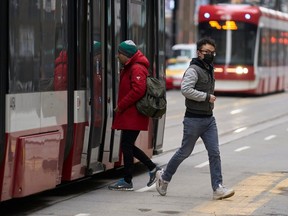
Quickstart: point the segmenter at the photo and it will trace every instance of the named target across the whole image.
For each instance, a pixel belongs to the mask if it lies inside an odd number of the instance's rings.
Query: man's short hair
[[[201,49],[203,45],[208,44],[212,46],[216,49],[216,45],[215,40],[209,37],[205,37],[201,39],[197,42],[197,50],[200,50]]]

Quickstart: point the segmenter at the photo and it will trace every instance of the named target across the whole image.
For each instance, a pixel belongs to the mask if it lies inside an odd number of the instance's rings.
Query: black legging
[[[154,169],[156,166],[151,160],[142,150],[135,146],[135,142],[140,132],[139,130],[124,130],[122,131],[121,142],[121,148],[123,153],[124,163],[124,178],[126,182],[130,183],[132,179],[132,176],[134,164],[134,157],[144,164],[150,171]]]

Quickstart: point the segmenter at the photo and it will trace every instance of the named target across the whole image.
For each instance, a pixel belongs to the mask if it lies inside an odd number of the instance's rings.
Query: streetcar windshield
[[[216,51],[217,53],[214,64],[235,65],[243,64],[248,65],[253,65],[253,61],[254,57],[256,36],[257,27],[256,25],[240,22],[235,22],[235,29],[225,29],[225,21],[212,21],[217,23],[217,29],[215,26],[211,25],[211,21],[207,22],[199,23],[199,38],[207,36],[211,37],[215,40],[217,47]]]

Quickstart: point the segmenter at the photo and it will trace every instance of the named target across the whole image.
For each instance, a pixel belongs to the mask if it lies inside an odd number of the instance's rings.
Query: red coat
[[[64,51],[61,51],[59,55],[56,59],[55,61],[54,78],[54,90],[66,90],[67,88],[67,69],[68,71],[67,63],[68,59],[67,52],[63,50]]]
[[[149,63],[148,59],[144,56],[142,52],[138,50],[129,60],[124,66],[120,73],[120,79],[118,95],[118,100],[117,105],[120,112],[116,112],[112,126],[112,129],[125,130],[148,130],[149,117],[145,116],[138,112],[136,106],[136,102],[144,96],[146,91],[146,78],[148,74]]]

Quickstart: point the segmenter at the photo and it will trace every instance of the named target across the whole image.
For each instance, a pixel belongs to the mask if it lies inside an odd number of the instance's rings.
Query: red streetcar
[[[132,39],[147,56],[156,75],[164,84],[165,80],[165,57],[164,0],[157,1],[139,0],[130,1],[96,0],[84,1],[80,0],[22,1],[1,0],[0,5],[1,22],[0,43],[0,194],[0,201],[26,196],[54,188],[64,182],[76,180],[94,174],[118,167],[123,165],[119,146],[121,135],[119,131],[110,130],[116,105],[119,80],[119,64],[116,58],[118,45],[123,40]],[[136,144],[150,156],[162,150],[164,124],[165,118],[150,121],[149,131],[141,132]]]
[[[209,36],[216,40],[217,46],[217,55],[215,61],[215,77],[216,81],[215,88],[215,92],[230,93],[242,93],[255,95],[259,95],[284,91],[288,85],[288,14],[258,6],[231,4],[219,4],[217,5],[204,5],[199,8],[198,25],[199,37]]]

